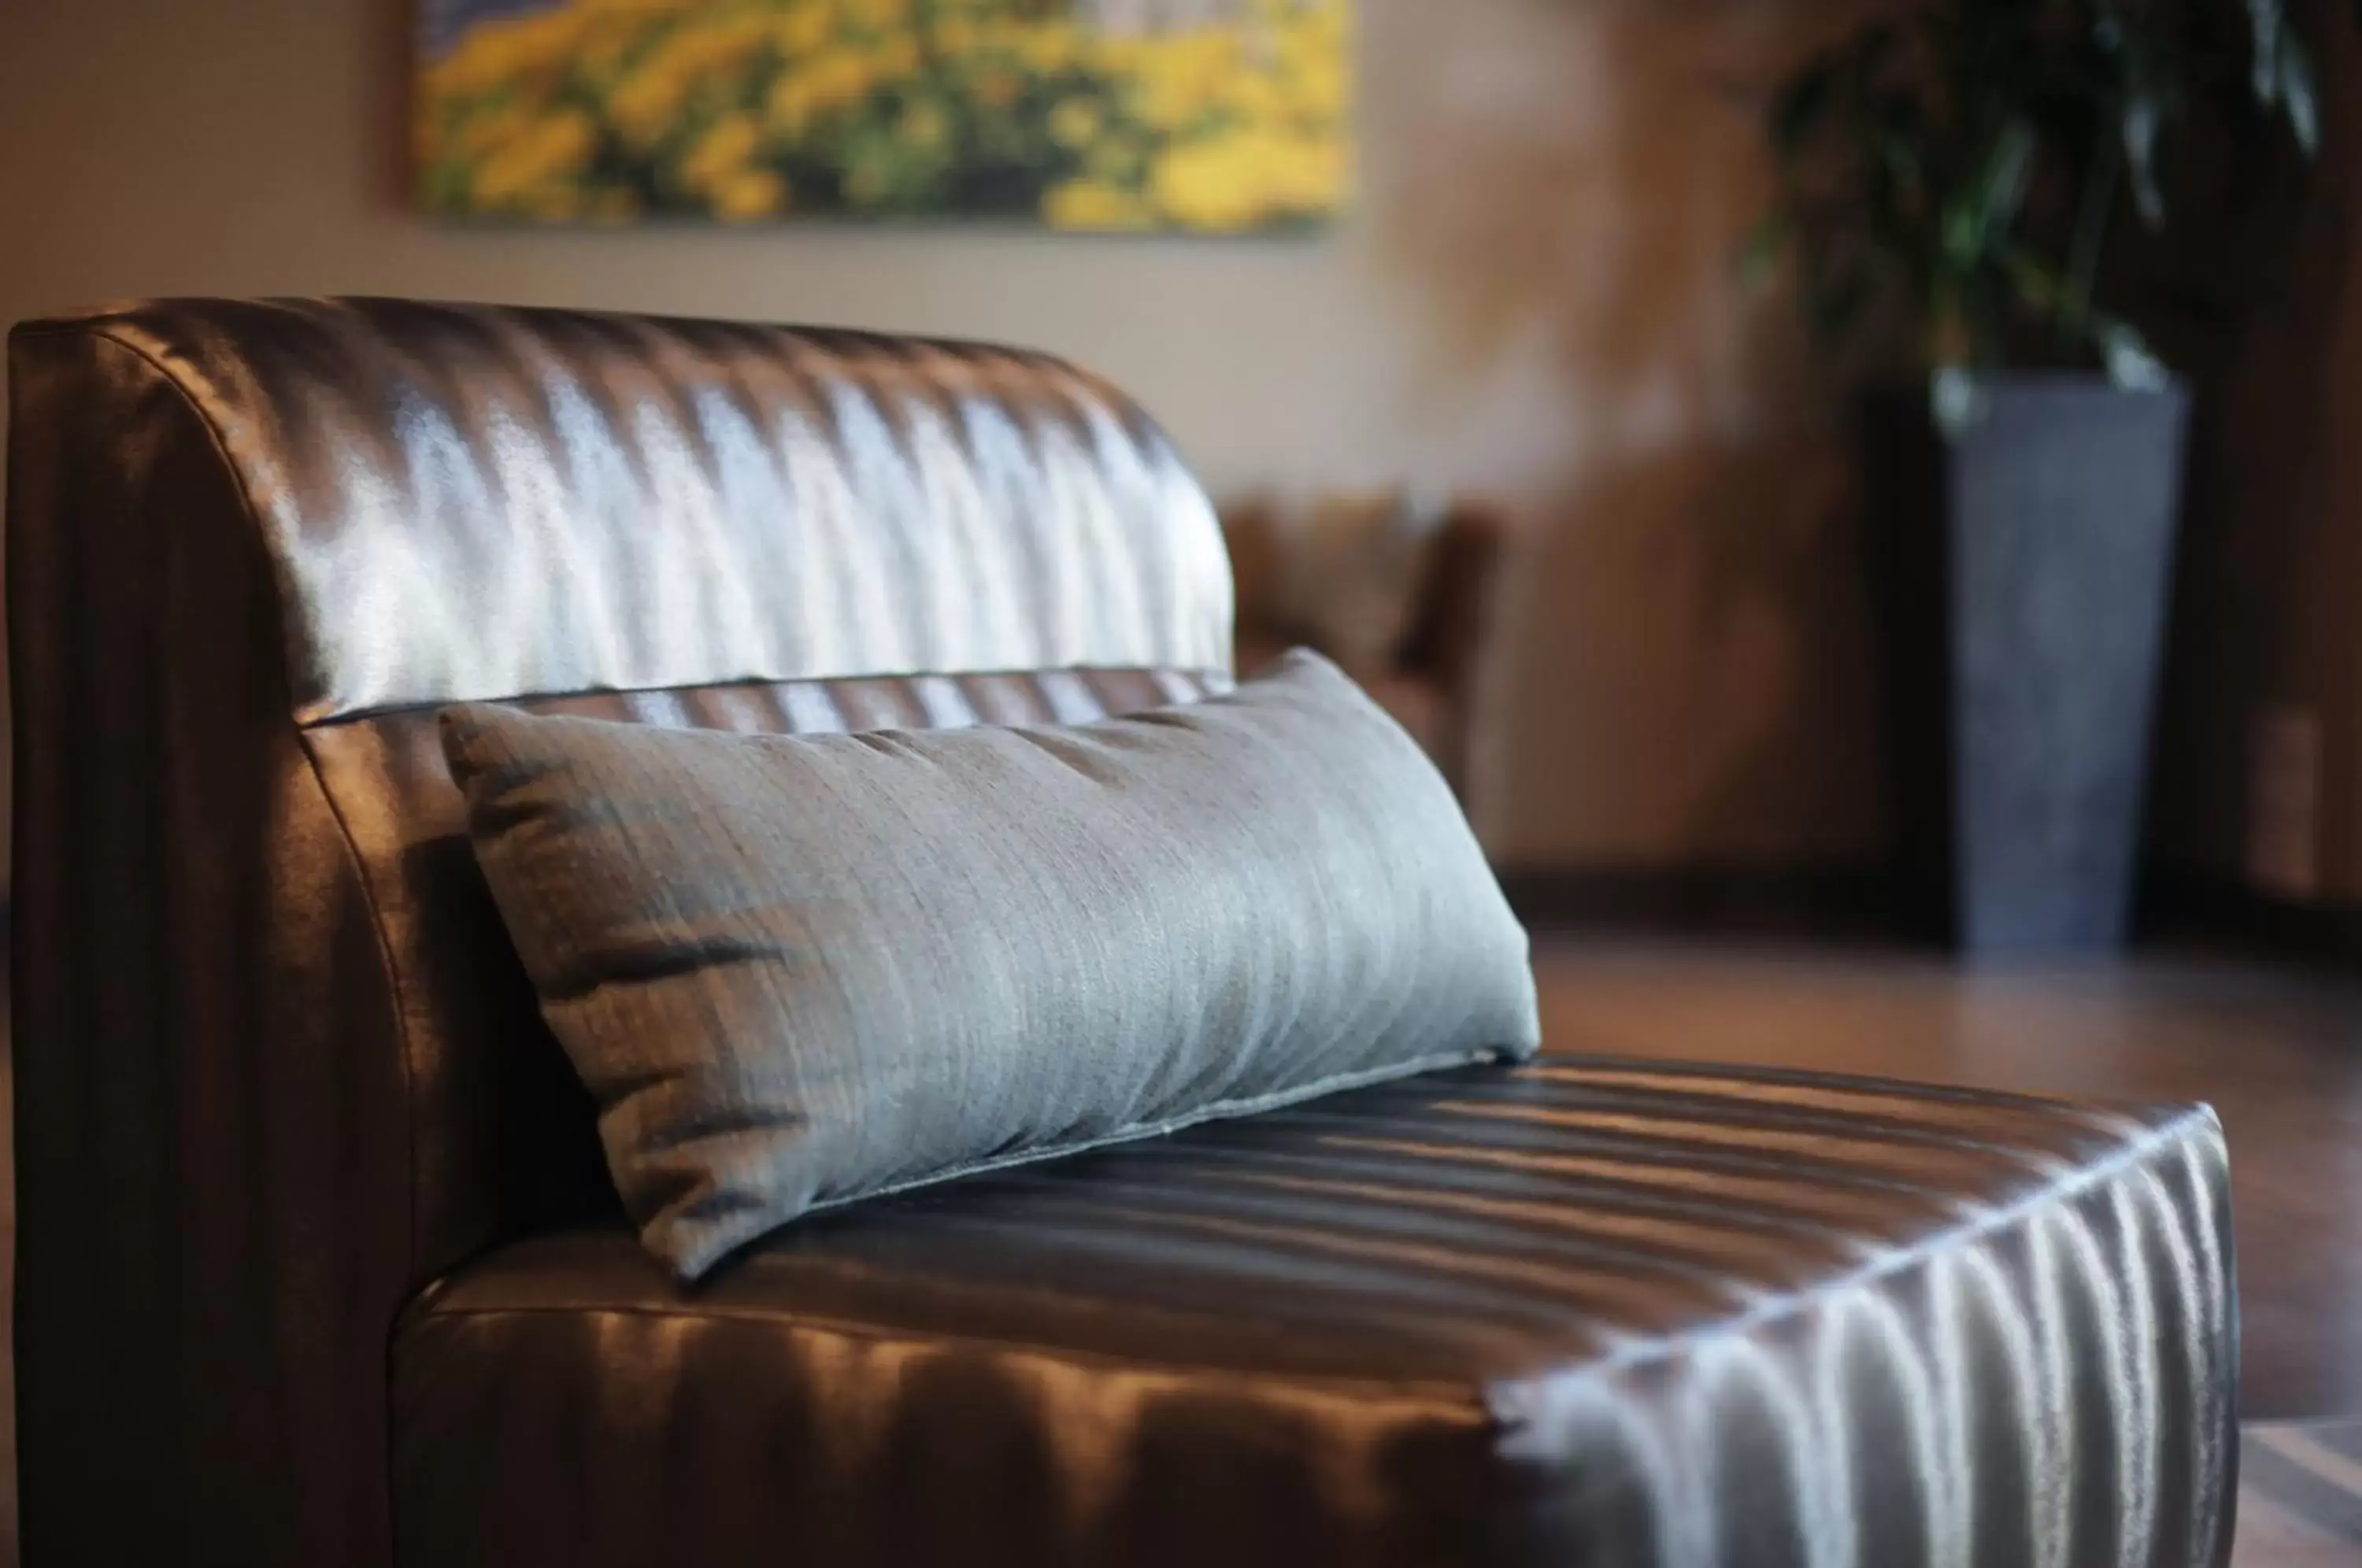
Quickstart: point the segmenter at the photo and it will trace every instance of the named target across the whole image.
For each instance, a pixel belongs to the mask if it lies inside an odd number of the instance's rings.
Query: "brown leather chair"
[[[1524,1070],[1467,1070],[862,1206],[779,1232],[693,1291],[674,1286],[619,1220],[582,1097],[545,1031],[465,845],[431,721],[438,702],[484,697],[654,723],[777,730],[1064,719],[1200,697],[1227,684],[1229,576],[1205,499],[1156,427],[1108,386],[1039,355],[837,333],[417,304],[177,302],[26,325],[11,337],[9,607],[18,760],[15,901],[22,1542],[28,1565],[917,1564],[2218,1563],[2230,1542],[2235,1340],[2224,1151],[2212,1116],[1551,1055]]]

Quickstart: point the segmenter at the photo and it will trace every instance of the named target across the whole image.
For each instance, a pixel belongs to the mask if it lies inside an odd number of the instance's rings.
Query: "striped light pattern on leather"
[[[583,1495],[567,1477],[652,1474],[757,1511],[764,1538],[830,1563],[894,1561],[896,1520],[856,1501],[895,1496],[898,1455],[976,1453],[1014,1534],[977,1547],[977,1562],[1271,1561],[1220,1507],[1174,1510],[1176,1496],[1287,1497],[1286,1534],[1320,1562],[1663,1564],[1670,1568],[2130,1568],[2219,1563],[2230,1544],[2235,1355],[2223,1141],[2207,1111],[2136,1111],[1821,1077],[1563,1056],[1375,1088],[1259,1118],[879,1202],[776,1235],[685,1301],[621,1228],[524,1242],[458,1274],[397,1348],[397,1477],[420,1510],[483,1542],[510,1539],[502,1498],[563,1496],[624,1562],[652,1498]],[[587,1412],[568,1440],[445,1456],[440,1444],[502,1409],[557,1403]],[[697,1457],[695,1483],[670,1449],[691,1407],[734,1435]]]
[[[836,678],[887,672],[1128,667],[1228,669],[1232,590],[1213,509],[1169,440],[1138,407],[1099,380],[1041,353],[852,333],[504,308],[356,301],[165,302],[87,324],[160,368],[212,430],[234,472],[281,584],[296,717],[304,723],[410,705],[557,692]]]

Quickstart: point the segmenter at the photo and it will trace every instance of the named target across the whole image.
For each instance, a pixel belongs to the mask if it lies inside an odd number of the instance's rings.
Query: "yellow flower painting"
[[[420,201],[434,214],[534,222],[624,223],[655,216],[748,223],[796,217],[977,217],[1084,231],[1250,232],[1312,227],[1341,211],[1352,185],[1353,0],[422,0],[414,128]]]

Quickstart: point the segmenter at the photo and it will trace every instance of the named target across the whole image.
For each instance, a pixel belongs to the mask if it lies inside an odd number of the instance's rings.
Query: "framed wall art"
[[[555,223],[875,217],[987,219],[1081,231],[1255,232],[1316,226],[1341,210],[1352,182],[1353,0],[420,0],[414,129],[419,200],[429,212],[454,217]]]

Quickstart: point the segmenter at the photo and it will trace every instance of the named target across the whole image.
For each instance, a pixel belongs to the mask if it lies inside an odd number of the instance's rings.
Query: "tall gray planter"
[[[2180,491],[2188,403],[2184,391],[2123,392],[2094,376],[2025,374],[1992,378],[1985,414],[1952,437],[1937,437],[1915,410],[1915,430],[1888,403],[1870,426],[1872,525],[1888,542],[1881,575],[1887,629],[1890,725],[1907,886],[1946,903],[1949,933],[1971,955],[2059,955],[2115,951],[2126,936],[2141,834],[2149,740]],[[1941,549],[1915,550],[1913,536]]]

